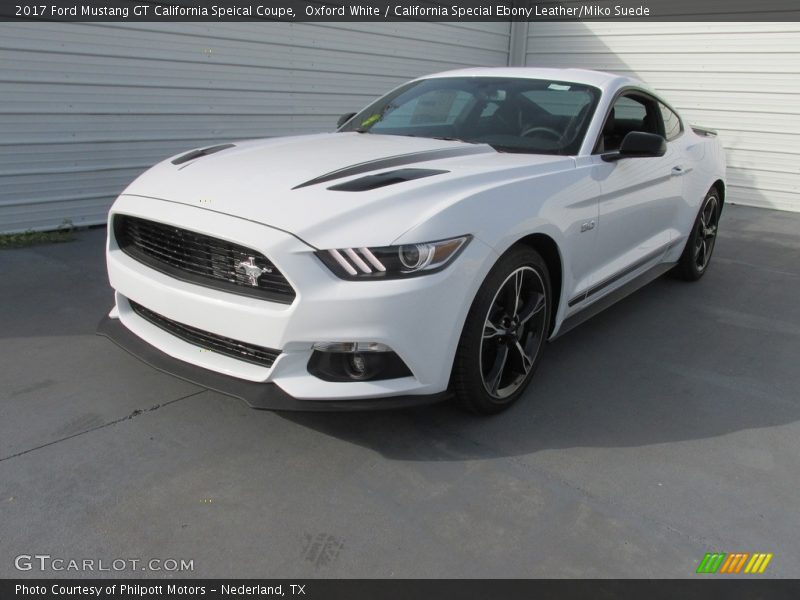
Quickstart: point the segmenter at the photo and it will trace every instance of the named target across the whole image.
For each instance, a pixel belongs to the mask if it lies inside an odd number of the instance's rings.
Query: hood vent
[[[367,191],[404,182],[428,177],[441,174],[448,173],[448,171],[441,170],[410,168],[405,168],[363,177],[329,187],[328,190],[356,192]]]
[[[186,154],[180,156],[172,160],[172,164],[177,165],[185,163],[191,160],[212,154],[235,146],[234,144],[223,144],[192,151]]]
[[[444,148],[392,156],[364,162],[339,169],[322,175],[298,185],[291,189],[298,189],[327,182],[381,169],[395,167],[429,161],[480,154],[493,154],[497,152],[491,147],[484,144],[478,145],[464,144],[457,147]]]

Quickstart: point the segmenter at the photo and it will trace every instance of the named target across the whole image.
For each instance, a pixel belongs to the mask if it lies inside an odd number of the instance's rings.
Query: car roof
[[[594,86],[606,91],[618,89],[625,86],[635,86],[649,91],[649,86],[634,78],[606,72],[585,69],[567,68],[500,67],[484,67],[460,69],[437,73],[419,78],[422,79],[457,77],[498,77],[542,79],[570,82]]]

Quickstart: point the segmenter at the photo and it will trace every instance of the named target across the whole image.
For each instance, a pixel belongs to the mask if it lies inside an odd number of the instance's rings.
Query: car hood
[[[239,142],[210,153],[181,161],[188,152],[165,160],[144,173],[122,193],[128,195],[150,197],[194,206],[255,221],[293,234],[316,248],[350,245],[381,245],[390,243],[428,215],[475,191],[485,190],[488,186],[525,177],[535,177],[574,166],[573,158],[558,156],[500,153],[485,145],[414,137],[351,133],[332,133]],[[418,177],[409,181],[400,177],[374,187],[356,186],[356,191],[331,188],[377,174],[400,172]]]

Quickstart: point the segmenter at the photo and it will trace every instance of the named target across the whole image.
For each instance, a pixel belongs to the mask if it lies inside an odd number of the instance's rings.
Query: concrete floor
[[[352,414],[283,414],[247,409],[243,403],[155,372],[92,332],[113,299],[103,271],[103,230],[86,231],[73,243],[0,253],[0,577],[43,576],[14,569],[15,555],[44,554],[67,559],[168,558],[194,560],[194,571],[183,576],[225,577],[691,577],[705,552],[773,552],[768,577],[800,577],[800,215],[729,205],[724,213],[712,268],[700,283],[688,284],[663,277],[550,345],[526,398],[506,413],[488,420],[465,415],[446,405],[404,412]],[[44,575],[78,575],[46,571]]]

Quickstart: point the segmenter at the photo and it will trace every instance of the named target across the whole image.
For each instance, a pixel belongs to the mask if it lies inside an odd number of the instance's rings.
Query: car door
[[[641,91],[637,90],[624,93],[616,99],[608,115],[592,158],[595,179],[599,182],[600,188],[598,227],[596,247],[597,267],[586,300],[593,300],[604,295],[659,261],[675,238],[675,223],[682,199],[682,166],[678,149],[668,142],[666,154],[660,157],[636,157],[607,162],[601,158],[601,154],[618,149],[626,134],[632,131],[642,131],[665,136],[664,120],[657,100]]]

